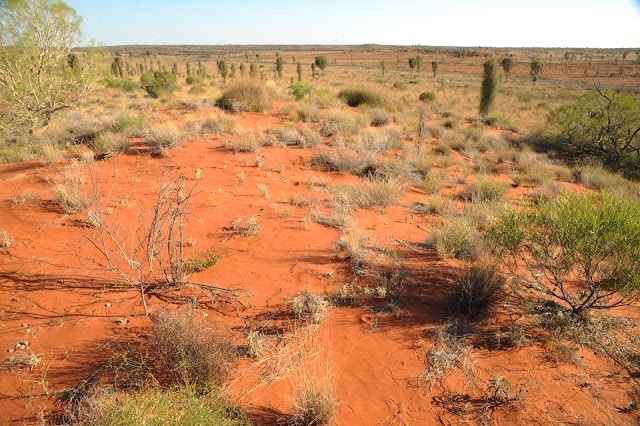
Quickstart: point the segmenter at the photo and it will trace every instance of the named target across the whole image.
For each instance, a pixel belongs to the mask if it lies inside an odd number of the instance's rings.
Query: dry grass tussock
[[[273,106],[273,96],[269,89],[259,80],[243,80],[232,84],[225,90],[217,101],[218,105],[226,110],[231,110],[235,112],[249,111],[250,112],[262,112],[270,110]]]
[[[312,372],[314,373],[301,373],[292,380],[293,388],[292,406],[293,410],[293,415],[284,422],[289,426],[322,426],[330,424],[333,420],[337,411],[338,401],[331,381],[330,374],[326,372],[320,373]]]

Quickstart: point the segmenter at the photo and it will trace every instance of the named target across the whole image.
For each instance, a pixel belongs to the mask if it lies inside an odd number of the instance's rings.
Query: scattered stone
[[[20,344],[22,343],[18,343],[15,345],[15,349],[17,349],[21,350],[26,348],[26,345]]]
[[[25,347],[29,345],[29,341],[25,340],[26,341],[20,342],[20,344],[25,346]]]
[[[128,323],[129,319],[127,318],[121,318],[123,319],[119,319],[115,321],[117,324],[122,325]]]
[[[22,326],[20,327],[27,328],[28,326],[28,324],[24,323],[20,325]]]
[[[15,351],[13,350],[15,349],[11,348],[7,350],[8,353],[12,353]]]
[[[33,331],[30,329],[26,329],[25,331],[26,333],[30,333]]]
[[[111,303],[106,303],[105,306],[106,308],[110,308],[112,306]]]

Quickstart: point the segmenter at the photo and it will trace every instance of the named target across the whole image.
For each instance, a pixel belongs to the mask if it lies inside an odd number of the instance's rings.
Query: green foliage
[[[314,65],[321,70],[321,71],[324,75],[324,70],[329,64],[329,60],[324,56],[316,56],[314,61]]]
[[[82,20],[71,7],[61,0],[13,0],[0,2],[0,129],[5,128],[14,131],[26,131],[31,133],[50,122],[56,112],[73,106],[92,91],[97,57],[91,52],[84,52],[82,61],[75,55],[71,56],[71,51],[80,40],[81,35],[80,31]]]
[[[288,89],[290,94],[292,94],[297,101],[301,100],[308,96],[314,90],[311,85],[303,83],[299,81],[290,85]]]
[[[142,88],[147,92],[150,97],[154,98],[158,98],[161,96],[171,96],[176,89],[176,83],[177,79],[175,75],[170,72],[164,71],[155,71],[152,73],[146,73],[142,75],[140,83]]]
[[[507,77],[507,80],[510,76],[511,72],[516,65],[517,65],[517,61],[513,58],[509,56],[510,57],[505,57],[501,60],[500,64],[503,69],[504,70]]]
[[[338,93],[338,97],[344,100],[350,107],[356,107],[365,104],[369,106],[384,106],[384,101],[380,94],[373,89],[365,88],[347,88],[342,90]]]
[[[486,237],[496,255],[514,275],[520,278],[525,288],[536,296],[547,296],[566,303],[574,313],[582,314],[592,309],[606,309],[637,300],[640,290],[640,201],[636,199],[627,199],[608,194],[603,193],[590,195],[566,195],[557,201],[549,202],[539,201],[520,212],[509,210],[504,211],[494,225],[487,230]]]
[[[229,110],[239,111],[262,112],[271,109],[273,105],[273,96],[267,88],[262,82],[250,80],[245,80],[233,84],[225,90],[221,96],[217,101],[221,108]]]
[[[481,115],[488,115],[492,109],[497,95],[499,85],[500,77],[497,63],[494,58],[485,62],[483,66],[484,70],[481,92],[481,98],[479,110]]]
[[[532,77],[532,90],[537,80],[539,75],[543,73],[544,65],[538,58],[534,58],[531,63],[530,66],[530,73]]]
[[[185,385],[165,390],[158,386],[153,386],[125,394],[111,393],[107,391],[97,393],[81,415],[75,414],[83,421],[71,424],[87,424],[95,426],[115,426],[141,424],[152,426],[215,425],[222,426],[247,426],[252,424],[248,417],[239,410],[223,401],[213,392],[204,393],[195,386]]]
[[[127,93],[131,93],[136,91],[136,90],[141,88],[140,83],[130,79],[121,79],[109,77],[105,79],[106,84],[104,85],[108,88],[111,88],[120,90]]]
[[[419,96],[419,100],[423,102],[431,102],[435,100],[436,99],[436,95],[434,92],[426,91],[424,92],[422,92]]]
[[[217,63],[218,70],[223,79],[223,82],[227,83],[226,82],[229,72],[227,63],[223,60],[218,60]]]
[[[572,157],[592,157],[600,160],[611,169],[636,178],[640,177],[640,103],[630,96],[608,90],[589,90],[580,97],[577,101],[560,107],[551,112],[548,117],[548,129],[555,138],[556,149],[565,154]]]

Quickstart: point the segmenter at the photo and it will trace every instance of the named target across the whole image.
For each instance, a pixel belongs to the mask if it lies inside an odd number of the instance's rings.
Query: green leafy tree
[[[72,50],[80,40],[81,34],[80,29],[82,20],[71,7],[61,0],[4,0],[0,5],[0,123],[6,123],[3,128],[12,132],[19,131],[33,132],[49,123],[56,112],[76,105],[87,95],[92,92],[97,63],[96,55],[86,52],[81,62],[76,55],[72,67],[68,62]]]
[[[483,64],[484,70],[481,91],[481,98],[479,110],[481,115],[488,115],[492,109],[497,95],[499,85],[500,77],[498,69],[498,65],[495,59],[490,59]]]
[[[547,120],[549,130],[556,139],[557,149],[573,158],[588,157],[593,157],[601,161],[610,168],[631,177],[640,178],[640,103],[631,96],[610,90],[601,90],[596,88],[587,91],[576,101],[560,107],[550,113]]]
[[[510,77],[511,72],[516,65],[517,65],[517,61],[514,58],[510,57],[505,57],[501,60],[500,64],[504,71],[507,79]]]
[[[486,237],[494,253],[533,297],[548,297],[564,303],[576,314],[586,315],[591,309],[607,309],[637,301],[640,291],[640,202],[636,199],[625,199],[609,194],[602,193],[591,195],[567,195],[555,202],[540,202],[532,204],[523,211],[506,210],[486,232]]]
[[[324,56],[316,56],[315,59],[314,63],[318,69],[320,69],[322,74],[324,74],[325,67],[326,68],[329,64],[329,60]]]
[[[436,61],[431,61],[432,69],[434,77],[436,77],[437,72],[438,68],[438,62]]]
[[[227,79],[229,71],[227,64],[225,60],[221,60],[217,61],[218,70],[223,79],[223,81],[225,84]]]
[[[171,96],[176,89],[176,76],[170,72],[164,71],[155,71],[152,73],[144,73],[141,77],[140,83],[142,88],[147,92],[150,97],[154,98],[158,98],[161,96]]]
[[[530,66],[530,73],[532,77],[532,90],[534,89],[535,83],[538,79],[538,76],[542,74],[544,68],[544,64],[537,58],[534,58],[531,63]]]

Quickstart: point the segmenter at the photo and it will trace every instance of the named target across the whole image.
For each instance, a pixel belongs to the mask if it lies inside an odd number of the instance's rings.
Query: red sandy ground
[[[306,181],[323,180],[331,184],[359,181],[352,176],[325,172],[310,165],[311,149],[262,147],[263,168],[254,167],[256,153],[236,154],[221,143],[238,137],[223,136],[210,139],[187,141],[164,159],[132,153],[101,161],[83,169],[86,191],[90,190],[90,176],[96,176],[100,195],[109,195],[112,216],[132,225],[138,213],[150,209],[161,183],[183,175],[188,186],[196,183],[195,168],[202,170],[198,187],[204,190],[192,203],[194,215],[187,228],[187,237],[197,238],[196,250],[213,249],[226,254],[218,265],[191,278],[199,282],[249,290],[252,309],[202,310],[222,325],[243,329],[258,327],[286,307],[287,301],[303,290],[330,294],[342,284],[356,280],[348,263],[335,247],[340,232],[305,219],[310,208],[285,204],[285,196],[324,200],[330,195],[307,188]],[[45,167],[36,162],[0,165],[0,226],[16,239],[10,249],[0,252],[0,347],[7,358],[32,351],[41,356],[41,363],[33,368],[17,367],[0,372],[0,417],[2,424],[34,423],[55,409],[55,392],[75,386],[120,346],[146,338],[150,324],[135,292],[119,289],[86,258],[96,255],[87,246],[82,215],[67,215],[51,206],[51,182],[67,160]],[[411,273],[406,284],[406,301],[397,312],[375,313],[362,307],[333,307],[312,343],[319,353],[313,361],[328,369],[340,403],[335,421],[336,425],[392,425],[475,424],[478,416],[469,415],[455,416],[445,408],[452,402],[436,387],[431,394],[419,377],[427,366],[425,357],[434,340],[426,332],[446,321],[448,314],[442,300],[447,287],[460,263],[440,260],[433,251],[416,249],[414,244],[423,242],[434,216],[412,215],[407,206],[426,197],[420,190],[408,188],[397,205],[383,210],[360,210],[355,216],[359,227],[370,237],[368,245],[397,251]],[[505,348],[489,343],[473,348],[480,384],[497,375],[505,376],[520,395],[515,407],[500,407],[486,414],[495,424],[633,424],[635,415],[618,411],[629,403],[630,377],[605,357],[580,349],[577,363],[555,363],[547,360],[544,348],[534,343],[522,348]],[[290,381],[284,380],[241,397],[258,424],[274,424],[278,413],[290,412]],[[463,378],[452,377],[446,383],[459,393],[454,398],[471,411],[481,405],[483,390],[463,388]],[[257,236],[231,238],[223,229],[238,217],[255,216],[261,228]],[[245,114],[235,117],[240,127],[258,129],[282,124],[284,116]],[[519,318],[500,314],[482,324],[484,329],[494,330],[518,324]],[[6,198],[28,191],[40,197],[13,206]],[[166,307],[166,303],[153,297],[148,301],[152,311]],[[29,341],[28,349],[7,353],[17,342]],[[255,185],[266,184],[272,199],[263,198]],[[238,171],[245,173],[246,183],[238,183]],[[160,112],[151,118],[161,121],[167,116]],[[232,395],[243,387],[230,386]],[[130,321],[120,325],[116,321],[125,317]],[[205,111],[202,116],[219,112]]]

